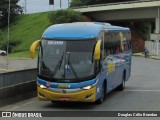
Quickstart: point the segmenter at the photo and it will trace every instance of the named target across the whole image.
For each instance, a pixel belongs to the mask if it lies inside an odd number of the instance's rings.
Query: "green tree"
[[[1,29],[7,26],[8,20],[7,22],[8,18],[8,14],[9,4],[9,0],[0,0],[0,29]],[[23,12],[22,8],[18,5],[17,4],[19,0],[10,0],[11,5],[10,8],[10,21],[11,23],[15,21],[15,19],[18,14],[22,14]]]
[[[73,10],[59,10],[52,12],[49,16],[49,18],[52,24],[67,23],[75,22],[79,22],[84,21],[83,18],[83,17],[80,12],[77,12]]]
[[[81,1],[83,0],[72,0],[71,5],[70,3],[70,7],[74,7],[87,5],[83,2]]]
[[[149,21],[144,21],[142,22],[135,22],[134,25],[135,23],[133,30],[134,30],[145,40],[150,40],[151,26],[151,22]]]

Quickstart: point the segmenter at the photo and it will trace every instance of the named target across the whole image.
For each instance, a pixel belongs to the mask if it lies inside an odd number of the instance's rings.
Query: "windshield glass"
[[[78,80],[78,81],[87,77],[93,76],[94,74],[94,67],[93,56],[94,46],[96,41],[94,40],[89,39],[89,40],[63,41],[53,40],[42,40],[41,43],[40,57],[41,57],[39,61],[39,74],[45,77],[48,77],[53,80],[57,79],[67,81],[74,80]]]

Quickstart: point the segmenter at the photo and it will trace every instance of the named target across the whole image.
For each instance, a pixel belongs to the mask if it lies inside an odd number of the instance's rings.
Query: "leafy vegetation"
[[[145,40],[150,40],[151,26],[151,22],[150,21],[147,21],[143,22],[135,22],[135,24],[133,30],[134,30]]]
[[[51,24],[48,18],[49,13],[47,12],[43,13],[39,13],[33,14],[22,15],[18,16],[17,21],[14,23],[10,25],[10,52],[18,52],[22,51],[29,50],[31,44],[36,40],[40,39],[42,34],[47,27],[51,25]],[[1,29],[0,34],[0,49],[6,49],[7,41],[7,29],[3,29],[3,32]]]
[[[40,39],[45,29],[51,25],[52,24],[65,23],[74,22],[83,21],[83,17],[81,14],[81,13],[73,11],[74,10],[57,10],[59,11],[49,12],[40,13],[23,15],[18,16],[16,22],[15,22],[10,25],[10,29],[9,52],[13,54],[10,56],[29,56],[29,52],[24,52],[29,50],[31,44],[36,40]],[[3,29],[1,30],[0,31],[0,49],[2,49],[6,50],[7,42],[7,29]]]
[[[30,56],[30,52],[28,51],[22,51],[20,52],[11,53],[10,52],[9,57],[17,58],[15,57],[22,58],[29,58]],[[37,56],[37,52],[36,50],[36,54]]]
[[[49,16],[50,21],[52,24],[65,23],[77,22],[84,21],[83,17],[80,12],[78,12],[68,9],[70,10],[60,10],[52,12]]]
[[[0,29],[5,28],[7,26],[8,22],[7,19],[8,21],[8,12],[9,4],[9,0],[0,0]],[[19,0],[10,0],[10,22],[12,23],[16,20],[16,16],[19,14],[22,14],[23,12],[22,8],[18,5],[17,4]]]

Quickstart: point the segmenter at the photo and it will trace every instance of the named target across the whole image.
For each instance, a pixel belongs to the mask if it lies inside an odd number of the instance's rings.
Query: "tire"
[[[118,88],[118,90],[123,91],[125,87],[125,72],[123,75],[123,79],[121,84]]]
[[[101,91],[101,96],[96,102],[96,104],[102,104],[106,97],[106,89],[105,85],[106,87],[105,83],[103,83],[102,92]]]
[[[56,104],[60,102],[58,101],[51,101],[52,104]]]
[[[5,53],[2,52],[1,55],[4,56],[5,56]]]

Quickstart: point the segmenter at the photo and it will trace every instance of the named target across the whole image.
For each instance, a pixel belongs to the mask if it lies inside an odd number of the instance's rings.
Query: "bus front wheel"
[[[121,85],[119,86],[119,90],[122,91],[124,90],[125,86],[125,77],[126,77],[124,73],[123,75],[123,79]]]
[[[51,101],[52,104],[56,104],[60,102],[58,101]]]
[[[104,82],[103,85],[101,92],[101,97],[95,102],[98,104],[103,104],[101,103],[105,100],[106,96],[106,87],[104,86],[106,86]]]

